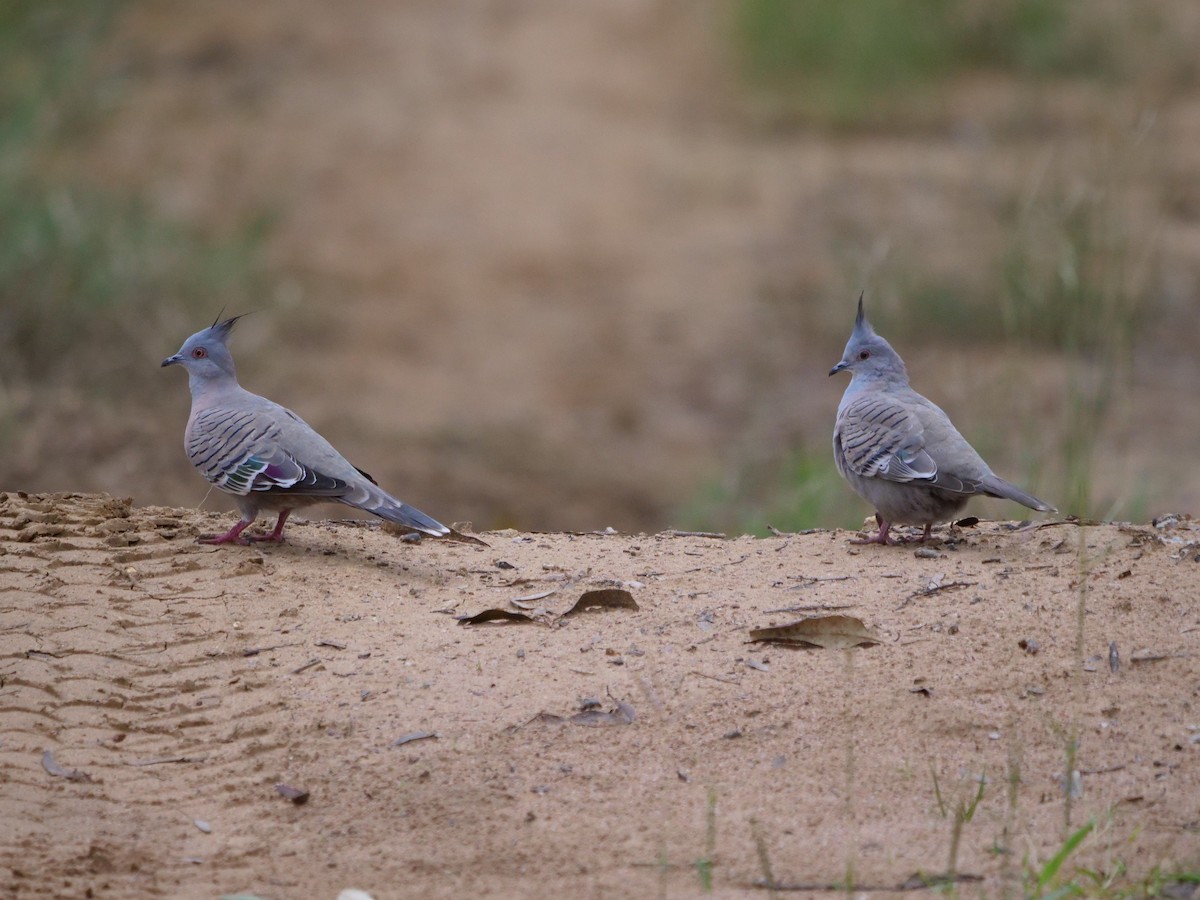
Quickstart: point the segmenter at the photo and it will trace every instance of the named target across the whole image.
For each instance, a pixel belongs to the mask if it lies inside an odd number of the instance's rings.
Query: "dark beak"
[[[160,367],[165,367],[176,364],[182,361],[182,356],[178,353],[163,360]]]
[[[829,371],[828,375],[831,376],[849,367],[849,363],[843,360],[837,364]],[[168,364],[164,361],[164,365]]]

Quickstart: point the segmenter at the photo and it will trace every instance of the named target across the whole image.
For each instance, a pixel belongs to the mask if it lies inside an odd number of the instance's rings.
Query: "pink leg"
[[[198,538],[199,543],[219,545],[228,543],[249,544],[249,538],[241,536],[242,532],[253,522],[245,520],[240,520],[226,533],[222,535],[204,535]]]
[[[248,536],[249,541],[261,542],[265,541],[282,542],[285,523],[291,511],[289,508],[280,513],[274,530],[268,535],[252,535]]]
[[[902,538],[897,540],[896,543],[925,543],[930,539],[932,526],[931,523],[925,526],[923,534],[921,536],[914,538]]]
[[[890,524],[884,520],[880,514],[876,513],[876,520],[879,526],[879,531],[875,537],[859,540],[854,540],[850,543],[861,545],[872,544],[878,544],[885,545],[892,543],[888,537],[890,529]]]

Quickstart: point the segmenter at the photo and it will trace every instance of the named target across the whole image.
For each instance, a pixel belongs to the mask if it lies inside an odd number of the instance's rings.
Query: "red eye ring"
[[[191,356],[195,359],[202,359],[207,357],[207,351],[202,347],[197,347],[193,349]]]
[[[870,358],[871,354],[869,350],[865,349],[859,352],[858,359],[861,360],[866,360]]]

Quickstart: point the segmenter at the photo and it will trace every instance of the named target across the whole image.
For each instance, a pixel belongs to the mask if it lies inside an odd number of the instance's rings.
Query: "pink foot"
[[[275,528],[270,534],[262,535],[252,535],[248,536],[249,541],[258,542],[278,542],[282,543],[284,541],[283,534],[285,523],[289,515],[291,510],[284,510],[279,516]]]
[[[889,540],[890,524],[883,519],[877,512],[876,519],[879,526],[879,530],[875,537],[851,540],[850,543],[857,545],[865,545],[874,544],[887,545],[895,542]]]
[[[929,541],[931,536],[931,525],[927,524],[922,535],[918,537],[905,537],[896,539],[895,543],[904,544],[918,543],[923,544]]]
[[[229,543],[233,543],[245,545],[249,543],[249,537],[241,537],[242,533],[252,522],[243,520],[238,522],[226,533],[222,535],[202,535],[197,539],[198,543],[217,545]]]
[[[248,545],[253,542],[282,542],[284,526],[291,510],[284,510],[279,516],[274,530],[269,534],[242,534],[252,524],[252,520],[240,520],[226,533],[222,535],[203,535],[197,539],[199,543],[214,545],[233,543],[241,545]]]

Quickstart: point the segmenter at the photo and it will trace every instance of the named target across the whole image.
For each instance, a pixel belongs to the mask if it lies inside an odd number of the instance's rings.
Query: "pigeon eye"
[[[869,350],[864,349],[858,354],[858,358],[860,361],[869,359],[871,355]]]
[[[207,355],[207,351],[202,347],[197,347],[193,349],[191,356],[195,359],[204,359]]]

